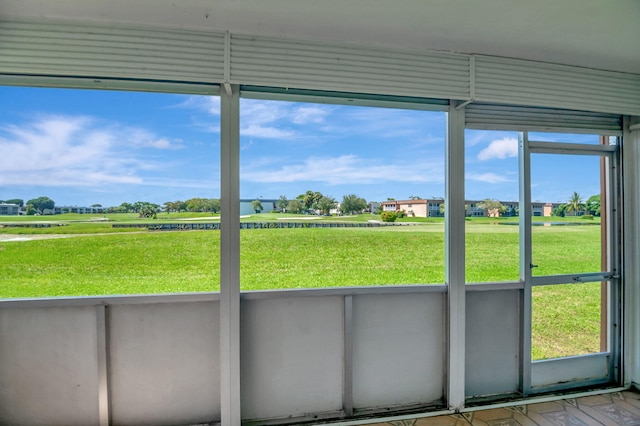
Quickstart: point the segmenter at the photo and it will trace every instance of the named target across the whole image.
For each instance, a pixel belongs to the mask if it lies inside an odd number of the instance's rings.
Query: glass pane
[[[601,330],[606,330],[606,323],[601,320],[601,293],[603,284],[596,282],[592,283],[543,286],[534,287],[532,291],[532,360],[538,360],[594,353],[606,351],[606,338],[601,335]]]
[[[444,283],[444,228],[440,205],[444,200],[444,146],[446,114],[437,112],[241,99],[241,285],[243,290],[401,284]]]
[[[519,219],[518,150],[518,137],[517,132],[465,130],[465,187],[466,209],[466,282],[484,282],[517,281],[519,277],[519,236],[518,223]]]
[[[604,166],[604,160],[597,156],[533,154],[531,158],[532,227],[532,254],[533,264],[538,266],[532,270],[534,276],[606,271],[606,251],[601,248],[603,225],[601,219],[601,211],[600,200],[605,198],[601,193],[601,171]]]
[[[218,98],[152,93],[0,87],[0,128],[0,156],[3,160],[3,172],[0,179],[0,250],[3,260],[0,267],[0,297],[33,297],[213,291],[219,289],[219,234],[216,230],[184,231],[215,226],[218,221],[214,200],[219,199],[219,173]]]

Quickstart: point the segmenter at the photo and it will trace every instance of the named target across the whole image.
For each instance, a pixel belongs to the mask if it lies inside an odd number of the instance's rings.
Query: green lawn
[[[54,217],[67,225],[50,228],[0,228],[0,234],[68,234],[65,238],[28,241],[0,241],[1,276],[0,298],[27,297],[197,292],[219,290],[219,231],[147,232],[143,229],[115,229],[108,223],[78,222],[77,215],[62,215]],[[432,220],[415,225],[374,228],[329,228],[257,229],[241,231],[241,290],[444,283],[444,226],[442,220]],[[535,359],[595,352],[599,350],[600,284],[539,287],[533,290],[533,354]],[[518,281],[518,227],[496,224],[517,219],[494,220],[482,218],[466,222],[466,282]],[[600,226],[533,227],[535,275],[598,271],[600,259]],[[132,215],[114,215],[113,221],[135,223],[141,220]],[[312,219],[367,221],[371,214],[353,217]],[[284,215],[261,214],[246,219],[277,220]],[[186,219],[175,214],[159,221]],[[29,219],[44,220],[44,216]]]

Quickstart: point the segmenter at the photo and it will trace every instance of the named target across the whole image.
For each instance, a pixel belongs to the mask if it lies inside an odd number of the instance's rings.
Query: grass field
[[[63,234],[64,238],[23,241],[0,241],[1,276],[0,297],[31,297],[219,291],[219,231],[157,232],[112,228],[110,223],[78,221],[87,219],[86,215],[61,215],[52,218],[66,225],[49,228],[0,227],[0,236]],[[444,284],[444,227],[442,219],[421,220],[414,226],[371,228],[254,229],[241,231],[241,290],[413,284]],[[533,323],[534,347],[533,355],[535,359],[599,351],[600,283],[541,287],[534,289]],[[518,219],[479,219],[466,222],[466,282],[518,281],[518,227],[497,225]],[[600,259],[600,226],[559,226],[555,227],[533,227],[534,261],[540,266],[533,271],[538,275],[598,271]],[[132,223],[141,222],[133,215],[106,215],[113,222]],[[182,214],[158,218],[162,222],[194,219],[199,216]],[[345,218],[304,219],[365,221],[371,219],[370,214]],[[261,214],[260,221],[279,220],[283,215]],[[31,219],[51,221],[52,217],[39,216]]]

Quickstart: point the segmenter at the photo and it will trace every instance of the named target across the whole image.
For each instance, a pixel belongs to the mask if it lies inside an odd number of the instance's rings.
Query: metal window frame
[[[530,291],[532,286],[549,284],[536,283],[532,276],[525,257],[521,256],[521,282],[465,284],[464,269],[464,108],[459,101],[428,101],[418,98],[320,92],[288,91],[279,89],[243,87],[229,84],[221,94],[221,176],[223,207],[221,238],[221,292],[217,294],[129,296],[1,301],[2,308],[44,307],[49,306],[96,305],[98,335],[100,424],[110,423],[108,374],[109,320],[108,304],[168,303],[178,301],[220,300],[220,329],[221,359],[223,376],[221,380],[222,424],[241,424],[239,343],[240,299],[281,297],[284,292],[256,292],[241,294],[239,284],[239,135],[239,97],[264,99],[425,110],[447,112],[446,193],[450,206],[446,220],[446,260],[447,286],[418,286],[329,290],[292,290],[287,293],[303,296],[331,293],[344,294],[345,336],[345,391],[352,385],[350,379],[352,348],[347,344],[350,336],[352,294],[403,292],[446,292],[448,296],[448,318],[446,395],[449,411],[464,411],[465,325],[465,291],[486,291],[515,288],[522,289],[523,295]],[[146,82],[137,80],[76,78],[48,76],[22,76],[2,74],[0,84],[30,86],[84,88],[115,90],[134,90],[215,95],[220,92],[218,85],[172,82]],[[525,143],[531,152],[565,153],[593,155],[594,150],[617,159],[619,154],[614,147],[538,142]],[[610,174],[614,200],[607,205],[621,212],[619,171]],[[530,337],[529,339],[529,363],[521,356],[524,372],[528,367],[529,377],[520,377],[524,395],[531,386]],[[620,263],[622,238],[619,234],[611,255],[615,265]],[[530,221],[530,214],[528,221],[521,218],[520,228],[525,228],[524,241],[530,240]],[[344,395],[344,411],[348,416],[353,408],[349,396]],[[622,338],[614,334],[611,343],[613,349],[622,347]],[[613,370],[620,372],[620,354],[612,356]],[[612,286],[613,300],[621,300],[621,286]],[[523,296],[524,316],[531,314],[530,300]],[[578,274],[570,276],[596,281],[602,278],[586,274]],[[619,320],[622,307],[617,302],[611,314]],[[522,164],[527,174],[530,164]],[[528,208],[520,211],[530,212],[530,193]],[[620,280],[614,275],[605,278]]]

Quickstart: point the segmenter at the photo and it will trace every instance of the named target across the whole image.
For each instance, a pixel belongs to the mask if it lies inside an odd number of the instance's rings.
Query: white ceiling
[[[0,18],[41,19],[70,19],[84,21],[118,22],[209,30],[228,30],[235,33],[278,36],[404,48],[444,50],[465,53],[475,53],[536,60],[640,74],[640,1],[636,0],[0,0]]]

